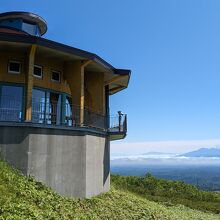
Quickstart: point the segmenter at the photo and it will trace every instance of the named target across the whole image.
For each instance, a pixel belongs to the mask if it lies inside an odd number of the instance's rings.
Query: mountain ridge
[[[214,148],[201,148],[197,150],[193,151],[178,155],[178,156],[191,157],[220,157],[220,148],[216,148],[218,147]]]

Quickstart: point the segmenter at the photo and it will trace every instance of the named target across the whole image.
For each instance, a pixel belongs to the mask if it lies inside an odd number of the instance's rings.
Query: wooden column
[[[85,100],[85,87],[84,89],[85,81],[85,76],[84,72],[85,68],[88,64],[92,62],[93,61],[88,60],[86,61],[82,61],[81,70],[81,75],[80,90],[80,126],[83,126],[84,124],[84,116]]]
[[[27,68],[26,87],[26,108],[25,121],[31,121],[32,119],[32,99],[33,81],[33,76],[34,66],[35,54],[37,46],[36,45],[32,45],[29,51],[28,56]]]
[[[85,78],[84,74],[85,68],[91,61],[87,60],[85,61],[80,61],[66,62],[64,66],[65,71],[64,72],[64,76],[68,83],[70,87],[72,99],[72,104],[73,104],[72,108],[73,116],[74,123],[78,126],[83,126],[84,124],[84,117],[85,97],[85,90],[84,86],[85,82]]]
[[[83,126],[84,124],[84,111],[85,103],[84,88],[84,66],[81,66],[81,75],[80,90],[80,126]]]
[[[105,109],[106,123],[106,127],[107,129],[110,128],[110,116],[109,101],[109,86],[107,86],[109,85],[105,86]]]

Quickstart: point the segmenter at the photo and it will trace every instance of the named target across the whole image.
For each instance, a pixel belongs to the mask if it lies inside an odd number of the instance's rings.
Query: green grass
[[[220,194],[218,193],[202,191],[195,186],[178,181],[173,181],[162,179],[158,179],[149,174],[144,177],[140,177],[132,176],[127,177],[115,175],[112,175],[111,179],[114,187],[119,190],[124,190],[132,192],[145,198],[152,201],[161,202],[165,204],[181,204],[187,206],[191,208],[196,209],[203,211],[210,211],[219,214],[220,212]]]
[[[31,178],[24,177],[17,171],[13,169],[4,162],[0,161],[0,219],[15,220],[35,219],[40,220],[51,219],[106,219],[115,219],[119,220],[138,219],[176,220],[193,219],[203,220],[220,219],[219,215],[211,213],[205,213],[201,211],[191,209],[182,205],[163,204],[152,201],[149,200],[128,190],[126,191],[120,189],[115,186],[112,186],[111,191],[91,199],[86,199],[82,200],[65,198],[58,195],[47,187]]]

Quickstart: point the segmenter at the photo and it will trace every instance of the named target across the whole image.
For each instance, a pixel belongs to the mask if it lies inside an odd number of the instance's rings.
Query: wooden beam
[[[27,79],[26,83],[27,87],[26,94],[26,108],[25,121],[31,121],[32,119],[32,99],[33,81],[33,75],[34,67],[35,55],[37,46],[36,45],[32,45],[29,51],[28,58],[27,75]]]
[[[85,68],[85,67],[91,63],[93,62],[90,60],[84,60],[86,61],[82,61],[82,63],[81,67]]]
[[[85,79],[85,77],[84,70],[85,72],[85,67],[91,63],[93,61],[89,60],[85,60],[87,61],[82,61],[81,64],[81,75],[80,79],[81,77],[80,88],[80,126],[83,126],[84,124],[84,115],[85,99],[85,90],[84,86],[85,82],[84,83]]]
[[[105,86],[108,85],[112,84],[113,83],[118,81],[119,80],[123,79],[127,77],[127,75],[119,75],[121,76],[117,76],[105,82]]]

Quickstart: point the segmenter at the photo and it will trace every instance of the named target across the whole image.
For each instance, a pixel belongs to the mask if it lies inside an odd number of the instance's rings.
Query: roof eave
[[[31,44],[35,44],[37,45],[46,47],[64,52],[71,54],[77,55],[83,57],[83,58],[91,60],[99,64],[110,70],[114,70],[114,67],[110,64],[101,58],[97,55],[93,53],[76,48],[60,43],[50,40],[41,37],[31,36],[32,35],[21,36],[16,34],[6,33],[0,33],[0,40],[5,41],[17,42]]]
[[[15,42],[23,43],[28,44],[34,44],[56,50],[61,51],[65,53],[76,55],[82,57],[82,58],[90,60],[98,64],[103,66],[106,70],[111,72],[116,75],[121,75],[126,76],[128,77],[126,85],[122,85],[121,87],[117,89],[116,88],[114,92],[110,93],[113,94],[127,88],[128,85],[130,80],[131,70],[125,69],[117,69],[97,55],[93,53],[76,48],[66,45],[53,41],[44,38],[28,35],[23,35],[7,33],[0,33],[0,41]]]

